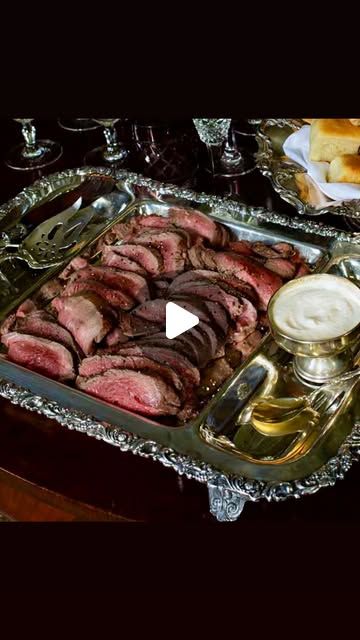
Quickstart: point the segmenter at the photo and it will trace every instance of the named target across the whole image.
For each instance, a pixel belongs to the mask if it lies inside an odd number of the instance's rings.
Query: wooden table
[[[115,447],[65,428],[53,421],[15,406],[0,398],[0,512],[18,521],[94,521],[195,523],[216,522],[209,513],[207,490],[206,486],[179,476],[172,470],[152,461],[121,452]],[[291,499],[282,503],[247,503],[239,522],[231,526],[240,526],[243,521],[263,524],[271,522],[343,522],[360,522],[360,465],[355,464],[343,481],[339,481],[334,487],[319,491],[316,495],[297,501]],[[55,122],[39,122],[39,135],[61,141],[64,147],[64,156],[46,172],[83,165],[83,156],[87,149],[102,143],[101,131],[82,133],[64,132]],[[237,184],[238,197],[250,204],[266,206],[271,209],[294,215],[293,209],[278,198],[264,178],[255,174],[251,181]],[[10,170],[1,162],[0,167],[0,201],[4,202],[40,176]],[[15,144],[19,134],[18,125],[4,120],[0,122],[0,138],[3,155]]]

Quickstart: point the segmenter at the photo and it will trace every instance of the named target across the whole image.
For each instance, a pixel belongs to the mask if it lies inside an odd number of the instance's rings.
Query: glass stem
[[[104,127],[104,134],[106,142],[107,150],[106,148],[106,153],[110,156],[114,153],[117,143],[117,133],[115,128],[113,124],[111,127]]]
[[[214,152],[213,145],[209,144],[208,143],[207,148],[210,160],[211,171],[214,176],[215,173],[215,165]]]
[[[27,121],[22,123],[22,134],[24,139],[25,145],[23,150],[22,155],[27,158],[35,158],[40,156],[43,152],[42,147],[37,144],[36,137],[36,130],[32,123]]]

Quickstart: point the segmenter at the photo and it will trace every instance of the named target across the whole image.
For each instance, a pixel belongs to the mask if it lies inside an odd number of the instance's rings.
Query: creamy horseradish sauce
[[[273,316],[274,322],[281,333],[291,338],[310,342],[330,339],[338,337],[352,330],[360,321],[360,288],[344,278],[325,274],[320,274],[307,277],[292,286],[285,286],[274,303],[273,310]]]

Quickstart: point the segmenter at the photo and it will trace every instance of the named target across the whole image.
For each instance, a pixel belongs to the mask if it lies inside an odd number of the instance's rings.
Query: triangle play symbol
[[[173,302],[168,302],[166,305],[166,337],[169,339],[173,339],[195,326],[199,323],[199,319],[196,315],[189,312]]]

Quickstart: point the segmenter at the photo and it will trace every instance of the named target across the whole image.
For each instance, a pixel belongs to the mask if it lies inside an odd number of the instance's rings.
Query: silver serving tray
[[[60,383],[51,380],[0,358],[0,394],[14,403],[52,418],[71,429],[75,429],[117,446],[122,450],[153,458],[174,469],[179,473],[206,483],[209,489],[211,512],[220,520],[236,520],[247,500],[281,500],[291,496],[297,497],[316,491],[320,488],[334,483],[360,454],[360,424],[355,424],[351,433],[340,446],[338,453],[319,469],[305,478],[286,481],[268,481],[245,476],[238,461],[229,452],[220,452],[199,437],[199,428],[205,419],[212,401],[193,422],[174,428],[160,425],[153,421],[116,408]],[[232,228],[239,236],[252,239],[288,240],[298,246],[303,255],[318,268],[329,260],[331,248],[335,242],[345,244],[356,241],[355,235],[313,222],[274,214],[263,209],[245,206],[230,199],[201,194],[169,185],[165,185],[122,170],[116,177],[127,185],[140,200],[139,207],[150,212],[157,207],[163,210],[174,201],[200,208]],[[47,184],[57,184],[62,177],[70,179],[78,170],[53,175],[46,178]],[[32,197],[43,191],[43,180],[29,187]],[[225,393],[228,381],[218,393]],[[5,206],[11,211],[11,201]]]
[[[256,136],[259,149],[256,155],[257,165],[263,175],[269,178],[274,189],[280,196],[284,200],[296,208],[298,213],[313,216],[328,214],[344,216],[355,218],[360,218],[360,200],[354,199],[335,203],[324,196],[324,204],[316,205],[309,199],[307,177],[306,170],[283,154],[283,145],[288,136],[302,127],[306,123],[300,120],[276,119],[262,120],[258,126]]]

